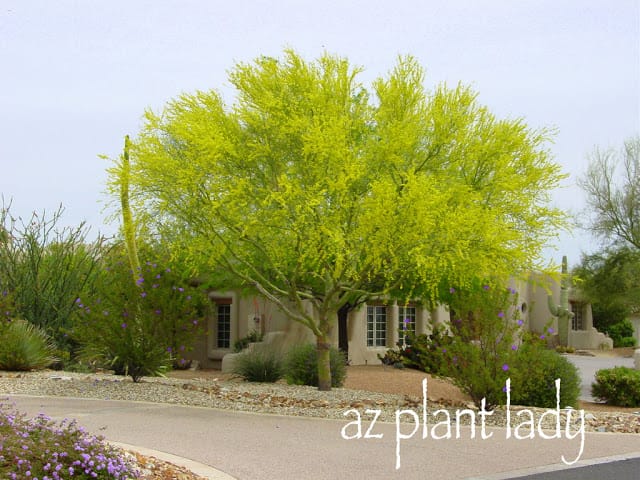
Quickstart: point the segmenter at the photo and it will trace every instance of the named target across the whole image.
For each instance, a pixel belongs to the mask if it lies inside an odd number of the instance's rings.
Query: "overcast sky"
[[[141,115],[147,107],[157,111],[170,99],[183,92],[214,88],[233,100],[226,75],[237,61],[250,61],[261,55],[279,56],[284,48],[290,46],[310,60],[325,52],[347,56],[352,63],[365,67],[361,80],[366,84],[389,71],[399,54],[413,54],[427,70],[426,84],[430,88],[442,82],[470,84],[479,94],[479,100],[500,117],[522,117],[531,127],[555,127],[559,131],[550,150],[569,176],[563,189],[553,194],[558,206],[578,212],[584,208],[584,196],[574,183],[586,168],[587,156],[595,146],[620,148],[624,139],[640,133],[640,0],[439,1],[379,0],[165,1],[58,1],[0,0],[0,191],[16,215],[29,216],[31,211],[54,211],[61,203],[65,208],[64,222],[74,226],[85,219],[94,232],[114,233],[118,225],[104,225],[106,162],[98,157],[101,153],[115,158],[121,152],[124,134],[135,135],[141,124]],[[588,234],[578,230],[562,236],[553,257],[568,254],[575,265],[581,251],[592,251],[597,245]]]

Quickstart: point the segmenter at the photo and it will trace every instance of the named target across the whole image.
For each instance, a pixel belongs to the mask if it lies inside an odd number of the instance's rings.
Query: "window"
[[[572,330],[584,330],[583,317],[583,304],[576,302],[570,302],[570,308],[574,315],[572,319]]]
[[[411,343],[408,338],[409,334],[415,334],[416,330],[416,306],[400,306],[399,309],[399,322],[400,342],[404,345]]]
[[[387,312],[387,306],[367,306],[367,346],[371,347],[386,346],[386,334]]]
[[[216,348],[230,348],[231,342],[231,299],[216,299],[216,310],[215,314],[216,326]]]

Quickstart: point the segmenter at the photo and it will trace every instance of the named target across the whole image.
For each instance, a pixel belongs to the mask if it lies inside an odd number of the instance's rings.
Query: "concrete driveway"
[[[596,401],[591,394],[591,386],[595,379],[595,375],[598,370],[613,368],[617,366],[634,367],[634,362],[633,358],[599,355],[594,356],[570,355],[566,356],[579,370],[581,377],[581,391],[580,400],[592,402]]]
[[[561,457],[572,460],[578,456],[581,442],[578,438],[546,439],[540,438],[519,440],[506,438],[505,429],[491,429],[492,437],[482,440],[479,431],[473,439],[468,428],[462,428],[460,438],[443,439],[423,438],[419,433],[397,445],[395,424],[377,424],[370,434],[383,436],[379,438],[344,440],[340,431],[351,419],[343,421],[250,414],[201,408],[149,403],[9,395],[7,401],[15,403],[18,409],[32,415],[43,412],[56,419],[74,418],[90,432],[103,435],[110,440],[170,453],[214,467],[238,479],[262,480],[325,479],[347,478],[351,480],[366,479],[460,479],[540,467],[559,466],[564,469]],[[621,454],[640,456],[640,435],[595,434],[585,435],[582,460],[596,459]],[[402,434],[411,434],[409,425],[403,425]],[[395,469],[398,452],[401,457],[401,468]]]

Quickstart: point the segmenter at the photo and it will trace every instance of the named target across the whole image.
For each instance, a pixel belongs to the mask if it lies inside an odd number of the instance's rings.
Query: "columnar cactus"
[[[567,257],[563,255],[562,264],[560,296],[560,304],[555,304],[551,293],[548,297],[548,305],[550,313],[558,319],[558,336],[560,345],[564,346],[568,346],[569,321],[573,318],[574,315],[569,306],[569,284],[570,280],[567,269]]]

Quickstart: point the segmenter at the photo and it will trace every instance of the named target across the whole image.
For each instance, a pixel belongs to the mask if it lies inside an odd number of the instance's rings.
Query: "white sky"
[[[144,108],[160,109],[166,101],[182,92],[214,88],[232,96],[225,75],[237,61],[250,61],[260,55],[279,56],[284,47],[291,47],[311,60],[325,51],[345,56],[366,69],[361,79],[366,84],[389,71],[399,54],[413,54],[427,70],[427,87],[446,81],[452,85],[460,81],[479,91],[479,99],[500,117],[522,117],[531,127],[556,126],[559,132],[551,150],[570,177],[554,196],[558,205],[578,213],[584,206],[584,197],[574,183],[586,167],[586,156],[596,146],[621,148],[624,139],[640,133],[640,0],[434,1],[404,0],[324,0],[142,1],[0,0],[0,194],[13,202],[12,213],[28,217],[32,210],[53,212],[61,203],[65,208],[64,222],[73,226],[85,219],[94,232],[113,233],[118,226],[103,224],[107,162],[98,158],[99,153],[115,157],[121,153],[124,134],[136,135]],[[548,252],[557,262],[563,253],[575,264],[581,251],[592,251],[596,246],[588,234],[575,229],[573,235],[563,234],[556,253]]]

